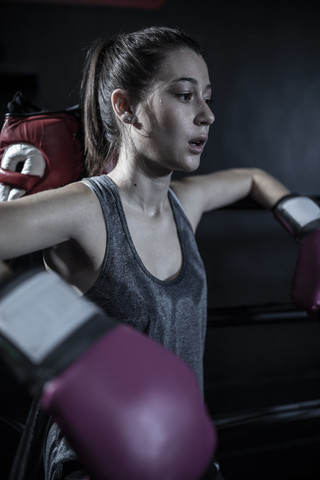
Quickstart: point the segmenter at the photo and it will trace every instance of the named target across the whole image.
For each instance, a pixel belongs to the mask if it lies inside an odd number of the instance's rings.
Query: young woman
[[[190,175],[179,181],[171,181],[173,171],[192,172],[198,168],[214,117],[210,104],[212,90],[206,64],[198,44],[179,30],[163,27],[154,27],[97,42],[88,52],[82,86],[86,157],[88,178],[55,190],[47,191],[0,205],[0,258],[7,259],[43,249],[46,265],[57,272],[89,298],[100,305],[108,314],[132,325],[168,347],[185,360],[193,370],[202,389],[202,365],[206,325],[206,284],[204,268],[195,241],[194,234],[203,213],[234,202],[249,195],[269,209],[288,192],[287,188],[263,171],[256,169],[235,169],[204,175]],[[54,425],[48,438],[47,479],[65,478],[67,470],[61,470],[62,463],[75,457]]]

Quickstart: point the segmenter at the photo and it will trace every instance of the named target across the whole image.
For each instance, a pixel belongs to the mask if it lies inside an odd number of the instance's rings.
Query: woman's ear
[[[130,100],[128,95],[123,89],[117,89],[113,91],[111,97],[111,101],[114,112],[117,118],[124,123],[132,123],[133,121],[134,115],[131,109]]]

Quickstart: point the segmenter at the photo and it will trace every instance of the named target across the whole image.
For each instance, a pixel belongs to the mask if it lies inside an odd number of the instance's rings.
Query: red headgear
[[[79,179],[84,169],[82,148],[79,137],[80,123],[78,106],[61,112],[13,113],[6,114],[5,121],[0,134],[0,201],[9,200],[33,193],[62,186]]]

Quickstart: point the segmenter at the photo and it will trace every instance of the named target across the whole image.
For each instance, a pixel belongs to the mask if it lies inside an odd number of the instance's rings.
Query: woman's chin
[[[182,169],[181,170],[187,173],[191,173],[195,171],[199,168],[200,164],[200,156],[196,157],[194,157],[190,159],[187,159],[187,160],[184,164]]]

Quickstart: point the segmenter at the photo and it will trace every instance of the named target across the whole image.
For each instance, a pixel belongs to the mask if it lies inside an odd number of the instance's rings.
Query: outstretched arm
[[[77,217],[76,212],[77,202],[74,194],[75,188],[70,186],[55,190],[51,190],[24,197],[13,201],[0,203],[0,259],[8,259],[41,250],[69,239],[73,228],[75,228],[74,219]]]
[[[290,190],[284,185],[279,181],[265,171],[258,169],[254,169],[252,172],[252,179],[251,188],[249,194],[253,200],[254,200],[265,208],[270,209],[283,197],[290,194]],[[250,176],[250,169],[249,174]]]
[[[0,202],[0,259],[5,260],[45,249],[58,244],[71,240],[76,242],[90,255],[93,241],[91,240],[94,223],[100,212],[100,207],[95,196],[87,186],[79,182],[61,188],[38,193],[8,202]]]
[[[260,204],[265,208],[271,208],[284,196],[290,193],[289,189],[268,173],[260,169],[252,168],[241,168],[220,171],[210,174],[193,176],[187,177],[181,181],[173,182],[172,187],[179,198],[195,230],[200,220],[203,213],[229,205],[248,196]]]

